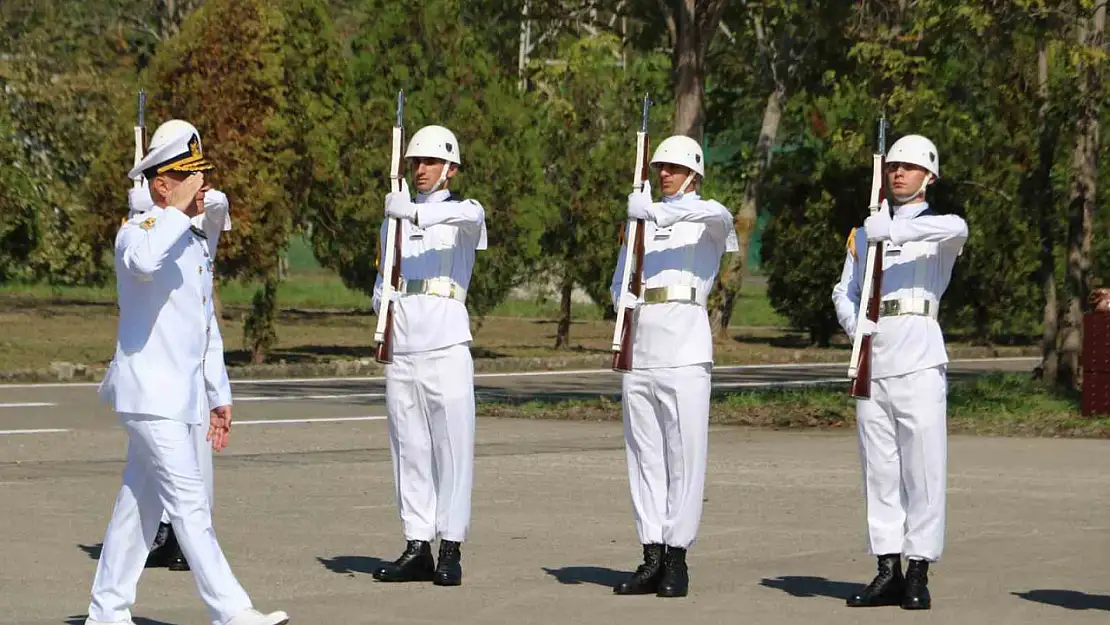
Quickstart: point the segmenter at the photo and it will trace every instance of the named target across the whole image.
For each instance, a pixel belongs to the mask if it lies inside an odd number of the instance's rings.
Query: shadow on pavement
[[[830,580],[822,577],[804,576],[781,576],[774,578],[765,578],[761,580],[760,585],[765,587],[777,589],[796,597],[826,597],[838,599],[845,599],[864,588],[865,584]]]
[[[133,617],[132,622],[136,625],[177,625],[168,622],[140,617]],[[67,625],[84,625],[87,616],[73,616],[68,618],[63,622]]]
[[[594,584],[604,586],[613,587],[624,581],[630,576],[632,572],[625,572],[603,567],[591,566],[570,566],[561,568],[551,568],[543,567],[544,571],[563,584]]]
[[[321,557],[317,557],[318,561],[331,572],[341,574],[353,574],[358,573],[367,574],[371,574],[383,565],[389,562],[376,557],[366,556],[338,556],[329,559]]]
[[[102,549],[102,543],[98,543],[94,545],[85,545],[79,544],[77,545],[91,560],[99,560]]]
[[[1110,595],[1093,595],[1079,591],[1056,589],[1038,589],[1025,592],[1014,592],[1010,594],[1026,600],[1074,610],[1097,610],[1110,611]]]

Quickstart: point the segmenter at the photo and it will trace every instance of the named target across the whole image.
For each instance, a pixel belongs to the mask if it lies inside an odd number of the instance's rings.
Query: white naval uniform
[[[231,231],[230,207],[226,194],[211,188],[204,196],[205,212],[191,218],[192,225],[202,230],[207,238],[208,252],[213,260],[216,258],[219,239],[222,232]],[[226,396],[221,395],[220,400],[230,405],[230,387],[226,380],[227,374],[223,357],[223,344],[217,317],[213,316],[211,325],[213,329],[210,341],[210,355],[205,361],[205,376],[219,388],[228,388]],[[194,440],[210,505],[214,509],[214,475],[211,443],[206,440],[207,428],[198,428],[195,433]],[[147,181],[144,177],[142,186],[129,189],[129,220],[154,208]],[[170,524],[168,512],[163,510],[160,523]],[[209,404],[209,410],[225,404]]]
[[[474,449],[475,407],[472,358],[468,347],[472,339],[465,299],[473,269],[476,250],[486,249],[485,209],[475,200],[454,201],[446,189],[428,195],[416,194],[416,222],[400,219],[402,238],[400,293],[394,304],[393,331],[393,363],[386,366],[386,400],[397,503],[406,540],[433,541],[438,535],[445,540],[464,542],[469,531]],[[382,275],[378,273],[373,296],[374,311],[381,311]],[[380,242],[383,250],[393,241],[386,241],[386,224],[383,220]]]
[[[192,229],[190,219],[177,209],[156,207],[124,223],[116,237],[115,264],[120,309],[116,353],[98,393],[117,413],[129,437],[127,464],[93,582],[89,621],[128,622],[137,587],[163,508],[168,514],[213,624],[219,625],[252,607],[250,599],[234,576],[216,539],[196,444],[208,431],[209,407],[231,404],[231,395],[212,300],[212,259],[207,241]]]
[[[678,198],[668,197],[650,207],[656,220],[645,220],[643,278],[646,300],[634,309],[632,371],[622,375],[622,412],[631,495],[640,544],[659,544],[686,549],[694,543],[700,522],[707,458],[709,410],[713,343],[706,306],[724,252],[738,250],[732,215],[717,201],[700,199],[696,193],[687,193]],[[614,307],[618,306],[625,252],[623,244],[610,289]],[[664,291],[669,301],[651,301]],[[674,299],[683,297],[692,298],[693,302]]]
[[[882,305],[899,309],[881,312],[877,333],[872,337],[871,399],[856,401],[860,453],[867,512],[870,555],[902,554],[909,558],[938,561],[942,553],[945,533],[947,450],[946,413],[946,369],[948,360],[942,331],[936,319],[940,300],[946,289],[956,260],[968,236],[967,224],[960,216],[921,214],[929,208],[925,201],[897,207],[890,228],[890,240],[885,241],[881,296]],[[839,322],[850,337],[854,335],[868,253],[865,233],[862,227],[854,232],[854,244],[846,256],[841,277],[832,294]],[[885,200],[881,210],[889,210]]]

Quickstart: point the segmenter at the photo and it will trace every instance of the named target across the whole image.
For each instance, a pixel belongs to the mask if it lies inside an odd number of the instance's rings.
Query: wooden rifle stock
[[[384,263],[382,268],[383,286],[379,308],[379,315],[375,338],[377,342],[375,359],[378,363],[389,364],[393,363],[394,308],[392,294],[400,289],[401,282],[402,227],[399,218],[387,217],[386,249],[383,250]],[[391,166],[391,192],[401,192],[401,181],[404,176],[404,160],[401,155],[404,137],[403,122],[403,91],[399,91],[397,98],[396,121],[393,131]]]
[[[638,297],[642,295],[645,222],[641,218],[628,222],[624,238],[625,254],[620,295],[631,292]],[[617,301],[617,320],[614,328],[612,370],[620,372],[628,372],[632,370],[635,311],[625,307],[622,301]],[[647,127],[648,107],[652,104],[646,93],[642,102],[641,126],[637,136],[636,165],[634,169],[633,189],[641,192],[648,176],[650,144],[650,139],[646,131]]]
[[[872,350],[872,335],[860,336],[858,330],[859,323],[865,318],[875,323],[879,320],[882,285],[884,246],[882,241],[869,241],[866,253],[867,264],[861,292],[861,308],[857,317],[857,331],[853,339],[853,349],[848,374],[850,381],[849,395],[857,399],[867,399],[871,397],[872,374],[871,370]],[[879,151],[873,157],[873,173],[870,214],[874,215],[880,210],[885,194],[884,172],[885,160],[885,139],[886,123],[885,115],[880,119],[879,140]]]
[[[626,262],[633,262],[634,266],[628,285],[628,291],[639,295],[642,291],[642,261],[644,253],[644,220],[637,220],[629,225],[628,232],[632,238]],[[632,370],[632,365],[634,318],[633,311],[625,310],[620,329],[620,346],[618,351],[613,354],[612,369],[624,373]]]

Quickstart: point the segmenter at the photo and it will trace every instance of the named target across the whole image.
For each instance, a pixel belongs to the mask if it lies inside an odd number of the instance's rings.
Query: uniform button
[[[204,273],[203,272],[203,266],[199,267],[198,268],[198,274]]]
[[[206,296],[203,296],[202,299],[202,303],[206,303],[207,301],[207,300]]]

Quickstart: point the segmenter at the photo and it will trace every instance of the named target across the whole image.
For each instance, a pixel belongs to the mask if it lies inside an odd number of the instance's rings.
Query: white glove
[[[221,231],[231,231],[230,205],[227,196],[222,192],[215,189],[210,189],[205,192],[204,202],[207,218],[220,224]]]
[[[864,222],[864,227],[868,242],[875,241],[890,240],[890,229],[892,221],[887,211],[882,210],[870,216]]]
[[[651,191],[649,182],[645,180],[643,188],[640,192],[634,192],[628,195],[628,204],[627,213],[628,219],[633,220],[643,219],[649,221],[655,221]]]
[[[401,191],[388,193],[385,199],[385,212],[386,216],[402,219],[415,220],[416,208],[410,197],[406,181],[401,179]]]
[[[630,292],[627,292],[620,296],[617,306],[629,309],[636,309],[643,301],[643,299]]]
[[[856,329],[855,335],[862,336],[877,335],[879,332],[878,324],[865,317],[859,324]]]
[[[144,180],[143,185],[137,188],[131,187],[128,192],[128,203],[131,216],[147,212],[154,207],[149,188]]]

